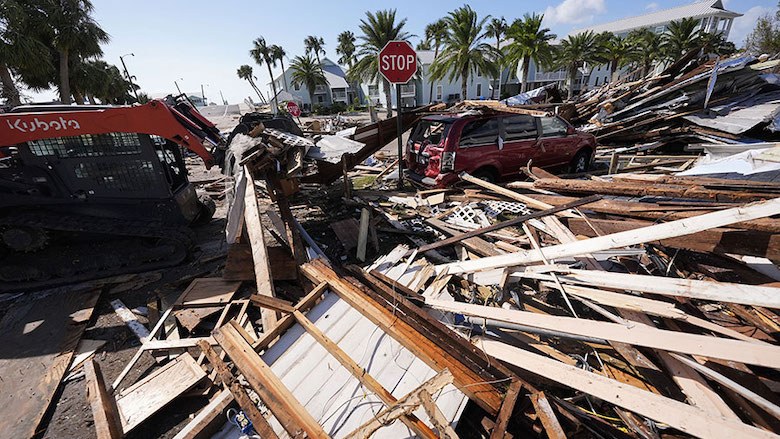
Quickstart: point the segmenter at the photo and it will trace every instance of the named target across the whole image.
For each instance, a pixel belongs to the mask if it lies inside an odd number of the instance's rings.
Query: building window
[[[482,84],[480,83],[481,84],[477,84],[476,92],[477,96],[478,97],[482,97]]]
[[[443,86],[441,85],[437,85],[436,90],[436,101],[442,101],[443,93]]]
[[[320,103],[320,104],[324,102],[324,97],[322,95],[318,95],[317,98],[318,103]]]
[[[600,78],[598,77],[596,77],[595,84],[595,86],[599,86],[599,84]]]
[[[368,92],[369,96],[378,96],[379,94],[379,90],[378,85],[368,85]]]
[[[665,26],[661,25],[663,26],[658,26],[655,28],[655,32],[656,34],[660,34],[664,32],[665,30]]]
[[[294,86],[294,90],[296,91],[300,91],[300,83],[294,83],[293,86]]]

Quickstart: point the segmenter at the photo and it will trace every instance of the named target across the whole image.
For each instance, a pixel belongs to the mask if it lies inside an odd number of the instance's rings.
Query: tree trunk
[[[429,104],[433,102],[433,98],[434,96],[433,92],[434,88],[434,82],[431,78],[430,81],[430,89],[429,100]],[[435,48],[434,61],[435,61],[438,56],[438,49],[439,51],[438,40]],[[430,65],[429,67],[429,78],[430,76]]]
[[[569,85],[568,96],[567,100],[572,100],[574,96],[574,89],[576,77],[577,68],[578,67],[574,66],[569,68]]]
[[[59,51],[59,78],[60,82],[59,86],[60,98],[62,104],[69,105],[71,102],[71,96],[69,78],[69,53],[67,49],[63,49]]]
[[[84,103],[85,99],[83,94],[79,89],[74,87],[73,89],[73,93],[72,93],[76,104],[79,105],[84,105]]]
[[[392,103],[391,88],[391,84],[385,79],[383,79],[383,88],[385,93],[387,109],[387,118],[393,117]]]
[[[313,112],[314,100],[314,91],[310,89],[308,95],[309,93],[310,101],[310,111]]]
[[[0,63],[0,83],[2,83],[4,93],[8,104],[15,107],[21,105],[20,94],[14,82],[9,69],[4,63]]]
[[[260,103],[265,103],[266,101],[264,97],[259,89],[251,78],[248,79],[248,80],[251,86],[255,91],[258,95],[260,99]]]
[[[619,61],[615,60],[611,62],[610,67],[610,82],[614,82],[617,78],[616,77],[619,72],[618,71],[618,62]]]
[[[521,93],[527,91],[527,81],[529,72],[528,71],[530,67],[530,57],[523,57],[523,73],[521,83],[521,87],[520,91]]]
[[[276,114],[276,108],[278,108],[279,103],[275,100],[277,100],[277,93],[275,81],[272,74],[271,66],[269,62],[266,62],[266,63],[271,81],[272,89],[274,94],[273,98],[269,100],[269,104],[272,99],[276,103],[272,104],[275,106],[272,109],[273,113]]]
[[[467,85],[468,73],[468,69],[464,69],[461,73],[461,100],[463,101],[467,100]]]
[[[496,81],[498,83],[500,83],[500,81],[502,70],[501,66],[500,57],[497,63],[498,74],[498,77]],[[500,40],[498,36],[497,35],[496,44],[497,56],[501,55],[500,54]],[[494,87],[492,87],[491,95],[491,99],[495,99],[495,93],[498,86]],[[498,99],[500,99],[500,96],[498,96]]]

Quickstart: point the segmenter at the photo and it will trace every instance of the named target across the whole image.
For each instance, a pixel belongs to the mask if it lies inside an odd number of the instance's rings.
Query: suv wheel
[[[590,154],[587,149],[583,149],[578,152],[574,157],[571,162],[569,172],[573,174],[583,173],[589,170],[590,166]]]

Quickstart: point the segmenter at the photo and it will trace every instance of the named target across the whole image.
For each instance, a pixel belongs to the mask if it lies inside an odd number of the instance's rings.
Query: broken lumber
[[[664,423],[679,430],[697,437],[719,439],[733,439],[738,437],[777,438],[775,434],[746,424],[710,415],[693,406],[607,378],[595,373],[586,371],[500,342],[485,338],[479,338],[474,342],[489,355],[538,375],[591,395],[656,421]]]
[[[623,247],[680,236],[687,235],[712,228],[724,226],[735,223],[780,214],[780,197],[770,200],[764,201],[684,219],[574,242],[545,247],[538,251],[523,251],[469,261],[455,262],[436,266],[437,275],[445,270],[450,274],[456,274],[528,264],[541,261],[545,258],[549,260],[570,256],[574,256]]]
[[[107,392],[103,375],[99,366],[92,358],[84,363],[84,370],[87,389],[87,399],[91,406],[97,439],[119,439],[123,437],[122,427],[115,399]]]
[[[435,299],[426,299],[426,305],[436,309],[478,317],[557,331],[577,335],[598,338],[668,351],[699,355],[774,368],[780,368],[780,347],[767,344],[759,344],[742,341],[659,329],[642,324],[637,324],[630,326],[615,323],[540,314],[531,312],[507,309]]]

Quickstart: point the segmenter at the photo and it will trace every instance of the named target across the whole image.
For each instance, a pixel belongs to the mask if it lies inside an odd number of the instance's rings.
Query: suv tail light
[[[450,172],[454,171],[455,157],[456,152],[442,152],[440,163],[440,172]]]

